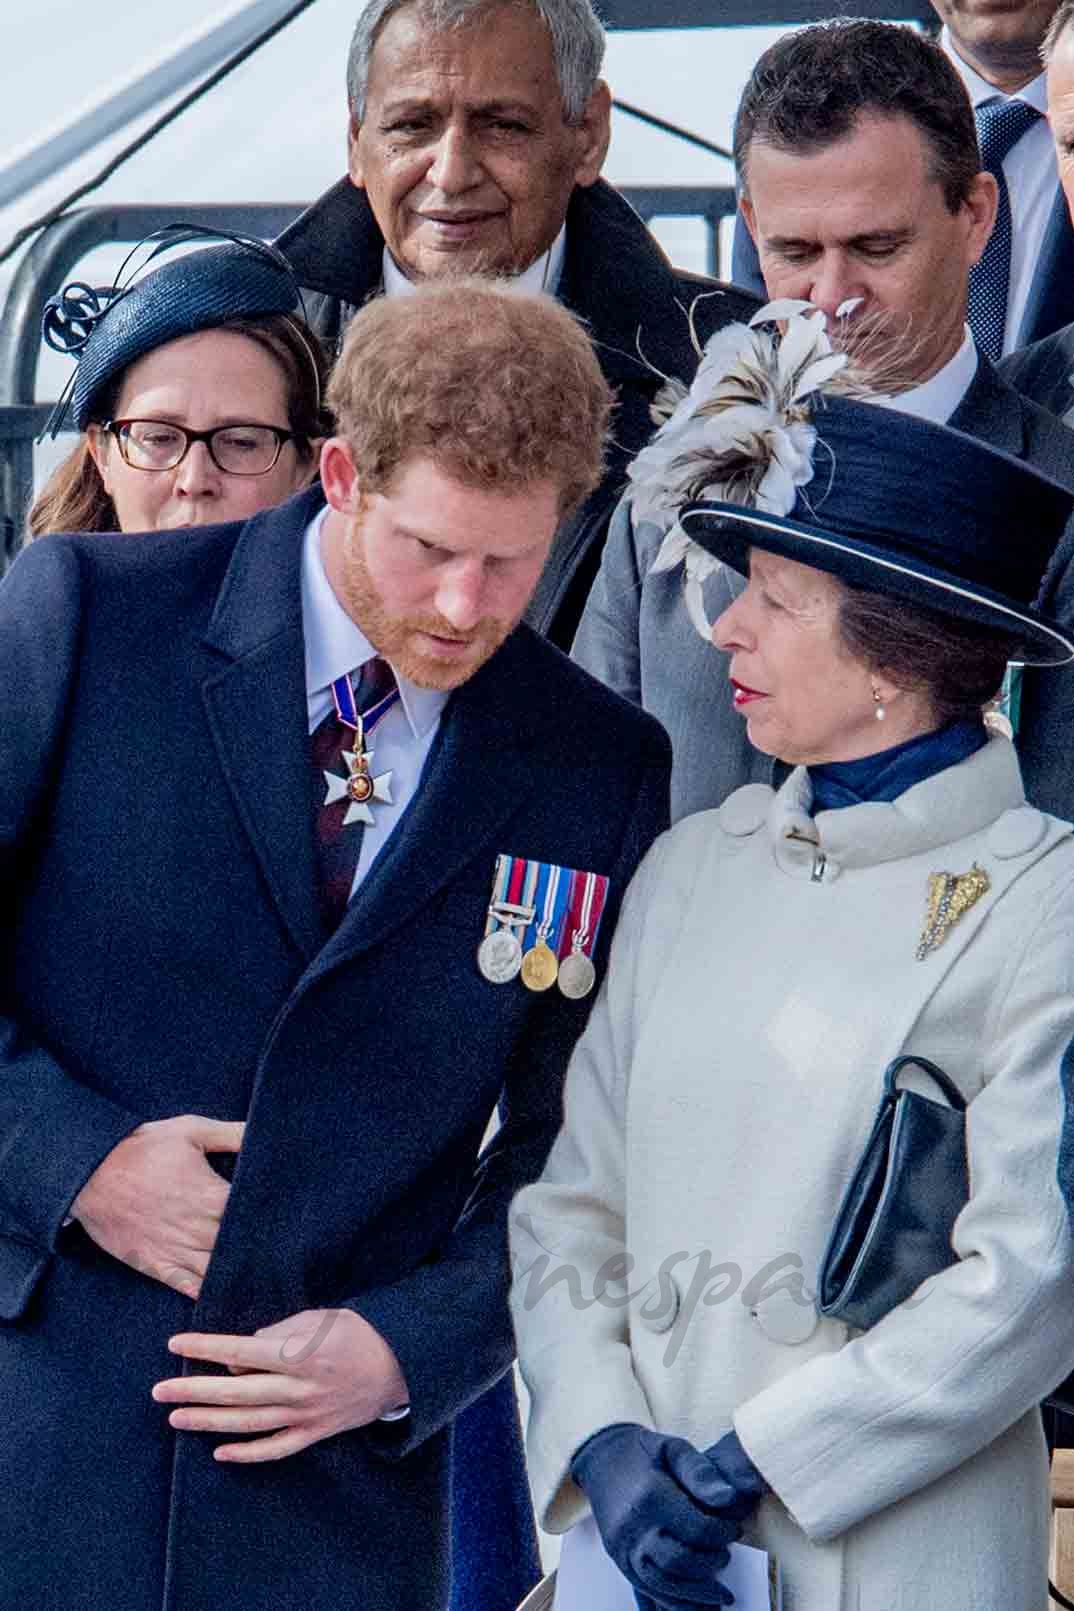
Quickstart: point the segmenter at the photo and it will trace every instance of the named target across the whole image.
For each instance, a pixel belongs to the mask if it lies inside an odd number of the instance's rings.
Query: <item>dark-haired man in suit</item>
[[[508,1368],[506,1213],[511,1194],[539,1171],[559,1123],[561,1080],[627,879],[666,816],[667,742],[656,723],[609,694],[519,621],[560,520],[597,481],[610,396],[583,330],[550,299],[470,282],[377,301],[354,319],[329,394],[340,430],[323,448],[323,486],[245,522],[176,534],[49,536],[25,549],[0,587],[0,678],[7,693],[0,743],[0,1478],[3,1599],[28,1611],[275,1611],[296,1605],[443,1611],[448,1596],[447,1505],[451,1422]],[[496,1106],[501,1127],[481,1150]]]
[[[1041,59],[1041,46],[1058,5],[1054,0],[930,0],[942,26],[939,42],[967,91],[973,107],[983,164],[994,176],[1003,194],[995,238],[971,277],[970,322],[982,350],[995,360],[1037,341],[1074,320],[1074,231],[1060,189],[1048,120],[1046,77]],[[736,223],[733,270],[737,282],[760,293],[763,279],[754,241],[741,216]]]

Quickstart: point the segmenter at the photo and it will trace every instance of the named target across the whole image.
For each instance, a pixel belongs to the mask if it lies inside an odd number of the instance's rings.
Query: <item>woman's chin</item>
[[[746,717],[746,733],[751,746],[761,753],[775,757],[779,756],[779,749],[774,740],[774,735],[765,732],[765,722]]]

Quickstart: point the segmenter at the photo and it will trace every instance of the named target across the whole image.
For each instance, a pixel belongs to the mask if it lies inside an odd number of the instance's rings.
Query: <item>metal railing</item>
[[[152,231],[183,220],[211,228],[220,226],[269,239],[280,233],[302,208],[302,203],[273,204],[157,205],[122,205],[78,209],[42,232],[22,261],[12,283],[0,323],[0,573],[20,546],[24,518],[33,494],[33,443],[48,417],[52,404],[36,401],[41,319],[46,299],[60,288],[88,253],[103,245],[136,243]],[[646,221],[658,217],[696,217],[705,224],[709,273],[716,273],[719,262],[719,222],[733,212],[736,201],[731,187],[627,187],[622,192]]]

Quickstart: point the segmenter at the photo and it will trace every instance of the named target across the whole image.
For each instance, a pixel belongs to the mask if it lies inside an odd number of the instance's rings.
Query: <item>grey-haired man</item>
[[[579,513],[561,526],[527,619],[562,645],[569,644],[597,568],[609,520],[624,482],[625,465],[651,434],[650,404],[663,374],[692,374],[696,361],[684,309],[708,292],[698,311],[702,337],[757,305],[749,296],[673,269],[626,201],[599,177],[609,143],[611,98],[601,75],[605,34],[589,0],[368,0],[356,24],[348,65],[349,173],[300,217],[278,242],[313,295],[311,312],[322,334],[334,339],[353,308],[375,292],[402,293],[415,281],[469,271],[514,276],[531,288],[551,291],[586,322],[618,401],[606,478]]]

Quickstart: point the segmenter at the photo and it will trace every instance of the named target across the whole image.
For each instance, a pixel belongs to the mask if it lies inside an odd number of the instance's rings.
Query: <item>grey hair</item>
[[[368,0],[360,15],[353,34],[347,63],[347,90],[351,114],[359,123],[364,119],[367,87],[371,58],[381,27],[396,11],[412,6],[435,33],[466,26],[485,12],[504,4],[527,4],[537,12],[549,30],[566,123],[579,123],[599,80],[605,46],[605,32],[590,0]]]
[[[1052,18],[1042,43],[1040,53],[1043,63],[1048,65],[1061,40],[1074,20],[1074,0],[1061,0]]]

